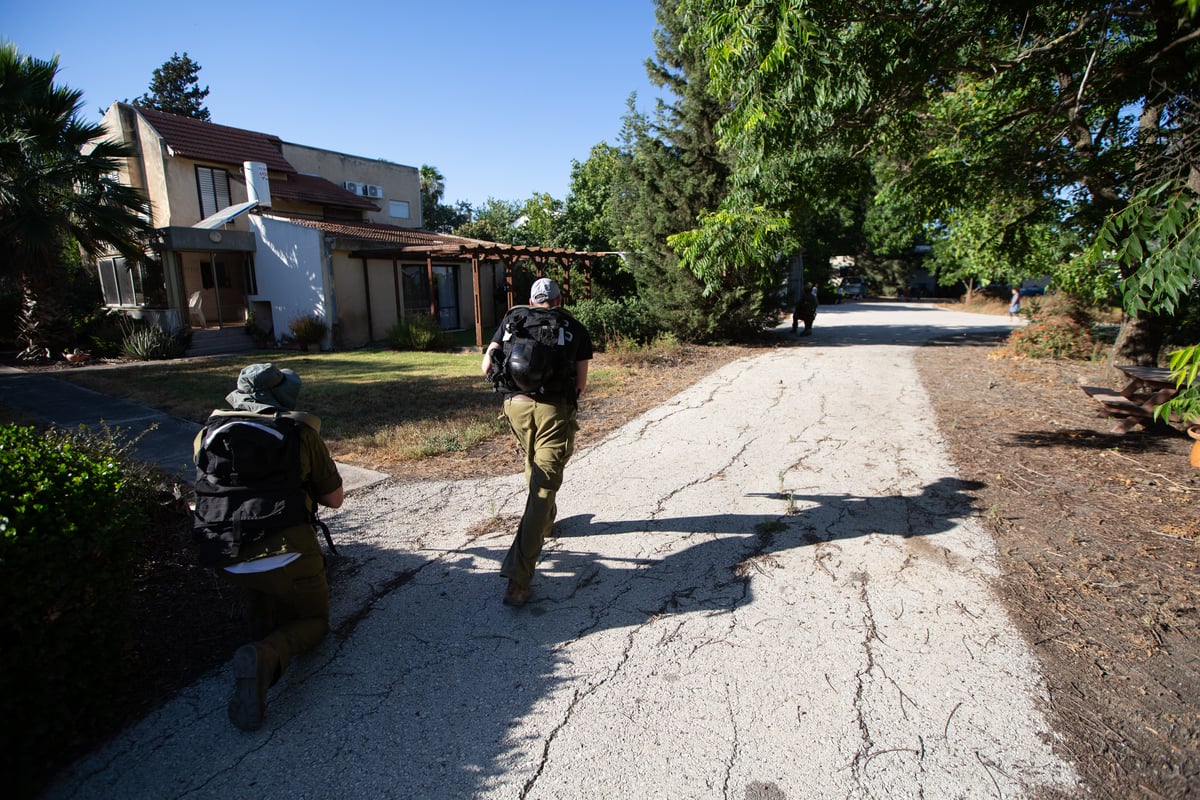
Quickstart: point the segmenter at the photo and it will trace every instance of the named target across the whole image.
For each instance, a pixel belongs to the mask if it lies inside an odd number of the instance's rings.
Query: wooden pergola
[[[504,267],[508,308],[513,306],[513,285],[518,265],[524,262],[532,264],[535,278],[545,277],[548,267],[557,267],[560,275],[558,279],[564,303],[570,303],[575,293],[571,278],[573,266],[582,272],[582,298],[591,298],[591,273],[593,262],[607,254],[459,239],[426,244],[406,244],[396,248],[361,250],[351,255],[367,258],[410,258],[417,254],[423,255],[426,263],[428,286],[433,287],[433,267],[435,262],[460,262],[469,259],[471,263],[476,341],[477,346],[482,347],[484,342],[480,277],[481,263],[499,261]],[[438,312],[436,294],[430,290],[430,314],[436,318]]]

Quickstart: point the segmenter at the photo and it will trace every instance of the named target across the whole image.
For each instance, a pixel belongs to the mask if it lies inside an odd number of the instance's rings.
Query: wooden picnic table
[[[1127,432],[1139,424],[1145,427],[1164,424],[1169,420],[1155,419],[1154,409],[1178,395],[1179,389],[1167,368],[1128,365],[1115,367],[1127,376],[1126,385],[1118,392],[1106,388],[1082,385],[1081,389],[1101,404],[1101,414],[1118,420],[1117,427],[1120,432]]]

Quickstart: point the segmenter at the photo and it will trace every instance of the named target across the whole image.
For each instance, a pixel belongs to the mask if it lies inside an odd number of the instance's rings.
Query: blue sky
[[[200,64],[199,83],[211,90],[205,102],[214,122],[274,134],[287,141],[415,166],[434,165],[445,175],[446,201],[523,200],[540,191],[565,199],[573,160],[585,161],[592,146],[602,141],[616,144],[629,95],[636,91],[638,109],[648,112],[661,92],[648,82],[643,62],[653,54],[654,0],[517,0],[513,2],[470,0],[322,2],[210,2],[186,4],[131,0],[118,4],[48,0],[0,0],[0,39],[15,43],[22,54],[43,58],[60,56],[59,83],[84,92],[83,116],[94,121],[112,101],[136,98],[147,90],[153,71],[178,51]]]

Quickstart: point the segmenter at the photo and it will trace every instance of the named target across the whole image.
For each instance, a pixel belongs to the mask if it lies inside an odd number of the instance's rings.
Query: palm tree
[[[440,203],[445,191],[444,177],[436,167],[429,165],[422,165],[419,171],[421,196],[424,204],[433,207]]]
[[[149,227],[147,201],[139,192],[118,182],[119,159],[130,154],[122,144],[99,140],[106,132],[102,125],[85,122],[80,117],[82,92],[53,84],[58,71],[57,57],[47,61],[21,55],[12,43],[0,43],[0,276],[15,281],[23,298],[18,328],[26,358],[51,358],[71,341],[70,325],[63,312],[58,290],[65,270],[62,253],[75,242],[88,258],[114,250],[134,262],[144,256]]]

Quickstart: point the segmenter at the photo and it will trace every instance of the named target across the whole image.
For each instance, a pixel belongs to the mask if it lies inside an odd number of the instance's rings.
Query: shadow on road
[[[273,730],[248,738],[217,725],[229,759],[244,758],[250,769],[261,770],[268,761],[286,759],[290,783],[321,796],[345,795],[353,787],[386,787],[389,796],[450,796],[484,794],[519,773],[535,783],[561,733],[593,692],[611,680],[639,680],[621,673],[642,630],[666,617],[689,615],[689,626],[721,625],[719,618],[754,602],[752,564],[765,557],[795,548],[868,535],[927,536],[950,530],[971,513],[971,491],[981,485],[944,477],[914,495],[887,496],[759,494],[779,500],[785,513],[774,515],[726,514],[606,521],[585,513],[560,520],[562,535],[548,543],[535,580],[535,599],[522,609],[504,608],[499,601],[503,584],[494,571],[509,543],[509,534],[497,532],[432,561],[360,544],[343,546],[345,562],[335,570],[334,592],[361,578],[363,568],[390,575],[312,661],[323,662],[297,677],[272,704]],[[697,632],[690,627],[674,670],[688,671],[687,652]],[[213,731],[181,730],[175,737],[212,736]],[[590,705],[586,712],[592,722],[606,711]],[[286,756],[297,751],[313,756],[302,763]],[[313,745],[314,738],[330,744],[321,753]],[[356,775],[366,777],[348,787],[344,778]],[[628,721],[612,719],[614,732]],[[666,674],[644,680],[675,680]]]

